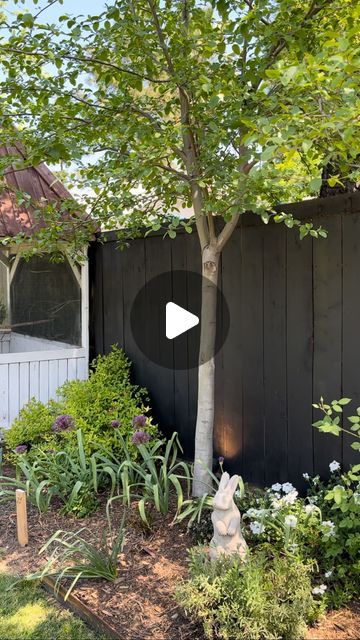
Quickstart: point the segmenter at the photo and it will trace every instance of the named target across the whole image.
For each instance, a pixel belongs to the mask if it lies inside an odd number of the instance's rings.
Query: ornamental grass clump
[[[243,563],[237,558],[222,558],[214,562],[210,561],[205,551],[198,547],[190,550],[189,578],[181,583],[176,592],[176,599],[189,617],[202,624],[206,637],[210,639],[237,640],[299,640],[305,636],[307,624],[316,620],[322,610],[322,604],[313,597],[311,582],[311,565],[296,557],[278,553],[270,549],[260,548],[252,552],[247,562]]]
[[[41,549],[39,553],[41,554],[48,550],[52,545],[56,545],[43,569],[27,576],[25,580],[40,580],[46,576],[56,577],[55,589],[56,593],[64,580],[72,580],[64,599],[66,600],[80,579],[102,579],[113,582],[118,577],[118,556],[122,552],[125,542],[124,515],[117,534],[113,533],[111,522],[108,520],[108,532],[102,533],[100,545],[96,546],[84,539],[82,534],[87,530],[85,527],[76,532],[68,532],[61,530],[56,531]]]

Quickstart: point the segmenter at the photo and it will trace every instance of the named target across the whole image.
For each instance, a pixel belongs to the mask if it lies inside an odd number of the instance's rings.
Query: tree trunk
[[[212,481],[208,471],[212,469],[213,459],[214,396],[215,376],[215,363],[214,359],[215,353],[216,327],[217,290],[219,259],[219,253],[215,246],[209,245],[202,252],[202,274],[203,278],[202,285],[201,328],[199,358],[198,383],[198,396],[194,467],[193,495],[199,497],[211,489]]]

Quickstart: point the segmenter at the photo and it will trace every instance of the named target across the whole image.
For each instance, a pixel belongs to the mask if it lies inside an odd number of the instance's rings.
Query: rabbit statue
[[[221,554],[232,555],[237,554],[244,560],[248,552],[248,548],[245,540],[242,535],[240,526],[241,518],[240,513],[233,499],[234,493],[238,485],[238,475],[230,477],[228,473],[224,472],[221,477],[218,489],[213,500],[213,512],[211,517],[214,529],[214,534],[209,546],[209,555],[211,560],[216,560]]]

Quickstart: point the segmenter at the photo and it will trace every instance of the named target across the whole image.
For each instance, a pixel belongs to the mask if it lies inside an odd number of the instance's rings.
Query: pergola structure
[[[64,245],[64,261],[52,262],[49,256],[35,256],[27,260],[22,255],[26,246],[26,237],[30,237],[42,222],[35,219],[34,207],[18,203],[16,192],[27,193],[34,204],[43,200],[53,202],[71,198],[71,194],[44,164],[19,170],[10,164],[5,173],[6,187],[0,195],[0,238],[14,238],[22,233],[24,241],[0,245],[0,427],[8,428],[23,405],[33,397],[45,402],[55,397],[57,388],[67,380],[88,377],[88,264],[77,264],[68,256]],[[1,157],[19,155],[25,159],[24,149],[19,145],[12,147],[0,147]]]

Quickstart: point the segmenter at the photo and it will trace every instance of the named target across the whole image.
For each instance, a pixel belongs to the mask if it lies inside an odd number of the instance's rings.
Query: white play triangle
[[[180,306],[172,302],[168,302],[166,305],[166,337],[169,339],[173,339],[197,325],[199,322],[199,318]]]

